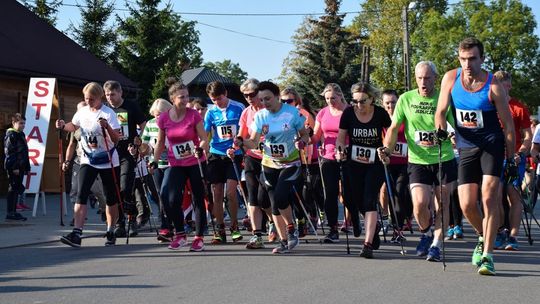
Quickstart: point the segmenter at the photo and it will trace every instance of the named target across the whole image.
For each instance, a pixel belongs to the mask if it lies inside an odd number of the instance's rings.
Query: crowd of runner
[[[330,83],[320,90],[327,106],[315,112],[292,87],[281,89],[270,81],[246,80],[240,87],[248,105],[229,99],[224,85],[219,82],[209,83],[206,89],[211,105],[200,99],[191,100],[188,87],[174,79],[169,79],[169,100],[157,99],[150,107],[148,122],[136,102],[124,99],[119,82],[107,81],[103,86],[91,82],[83,88],[84,97],[71,121],[57,120],[56,127],[66,132],[73,132],[62,169],[73,171],[71,199],[74,204],[73,232],[61,237],[62,243],[79,248],[90,197],[97,196],[107,225],[105,246],[115,245],[117,238],[136,236],[139,228],[151,222],[152,208],[158,207],[159,229],[156,240],[168,243],[168,249],[177,250],[189,245],[191,251],[203,251],[206,244],[226,244],[228,236],[235,243],[242,240],[242,225],[253,234],[244,246],[252,251],[274,243],[273,254],[290,253],[299,243],[299,239],[322,230],[325,243],[338,243],[343,234],[364,238],[360,257],[373,258],[381,242],[381,235],[392,234],[390,241],[403,244],[405,231],[413,231],[412,220],[416,222],[420,236],[415,253],[429,261],[444,261],[444,240],[463,238],[463,215],[479,237],[471,259],[480,274],[494,275],[493,249],[517,250],[521,212],[521,187],[530,155],[536,157],[540,149],[540,134],[531,129],[529,114],[524,105],[510,96],[511,78],[506,72],[489,73],[481,68],[484,57],[482,42],[468,37],[459,44],[458,55],[461,67],[443,74],[440,90],[436,88],[439,73],[431,61],[420,61],[414,71],[418,88],[401,94],[391,89],[381,91],[369,83],[359,82],[350,87],[351,100],[347,100],[339,84]],[[9,213],[19,189],[21,172],[11,165],[19,161],[5,158],[10,180]],[[15,147],[22,118],[18,116],[8,134],[6,149]],[[239,209],[245,207],[247,216],[239,222]],[[193,228],[194,238],[187,240]]]

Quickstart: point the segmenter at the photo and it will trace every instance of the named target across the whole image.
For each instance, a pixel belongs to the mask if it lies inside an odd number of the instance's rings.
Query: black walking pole
[[[58,131],[58,155],[59,167],[59,171],[60,203],[60,226],[64,226],[63,218],[64,190],[64,176],[62,168],[63,162],[63,146],[62,135],[62,131],[60,128]]]
[[[441,230],[444,231],[444,204],[443,195],[442,172],[442,140],[438,139],[438,167],[439,193],[440,197],[441,219]],[[443,271],[445,271],[446,267],[445,250],[445,246],[444,235],[442,238],[442,253]],[[438,133],[443,131],[439,128],[437,132]]]

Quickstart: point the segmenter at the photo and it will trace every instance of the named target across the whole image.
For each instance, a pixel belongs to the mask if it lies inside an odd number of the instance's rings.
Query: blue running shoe
[[[428,250],[431,242],[432,242],[432,238],[431,238],[426,235],[422,235],[418,244],[416,248],[416,252],[417,256],[421,256],[419,257],[425,256],[428,254]]]
[[[517,239],[514,237],[509,236],[508,241],[504,249],[507,250],[514,251],[518,250],[519,247]]]
[[[459,239],[463,238],[463,231],[461,226],[457,225],[455,226],[454,227],[454,234],[453,236],[454,240],[459,238]]]
[[[437,262],[441,261],[440,253],[440,249],[437,247],[432,246],[432,247],[429,248],[426,260],[429,261]]]
[[[500,231],[499,231],[496,236],[494,247],[494,249],[504,249],[506,244],[507,238],[507,230],[505,229]]]
[[[452,240],[454,236],[454,227],[449,227],[446,234],[445,240]]]

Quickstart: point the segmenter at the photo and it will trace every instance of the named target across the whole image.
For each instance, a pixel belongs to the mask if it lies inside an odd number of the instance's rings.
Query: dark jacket
[[[25,136],[24,132],[20,132],[12,128],[9,128],[6,133],[4,140],[4,152],[5,156],[4,167],[6,171],[12,171],[18,169],[21,173],[30,172],[30,167],[28,147]]]

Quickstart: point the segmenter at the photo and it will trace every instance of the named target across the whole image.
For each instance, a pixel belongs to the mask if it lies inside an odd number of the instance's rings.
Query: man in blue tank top
[[[458,190],[460,204],[464,214],[479,235],[478,243],[473,253],[472,263],[479,267],[478,273],[484,275],[495,275],[492,254],[499,221],[499,204],[501,203],[498,191],[506,152],[508,175],[517,175],[517,170],[514,164],[515,136],[513,123],[506,98],[505,90],[493,75],[481,68],[484,58],[484,51],[482,43],[475,38],[466,38],[459,44],[458,57],[461,67],[450,71],[445,74],[441,84],[441,90],[437,110],[435,116],[435,126],[441,129],[438,134],[443,140],[446,134],[446,112],[450,104],[454,116],[456,133],[457,147],[460,151],[460,159],[458,167]],[[477,207],[478,191],[481,184],[484,218]]]

